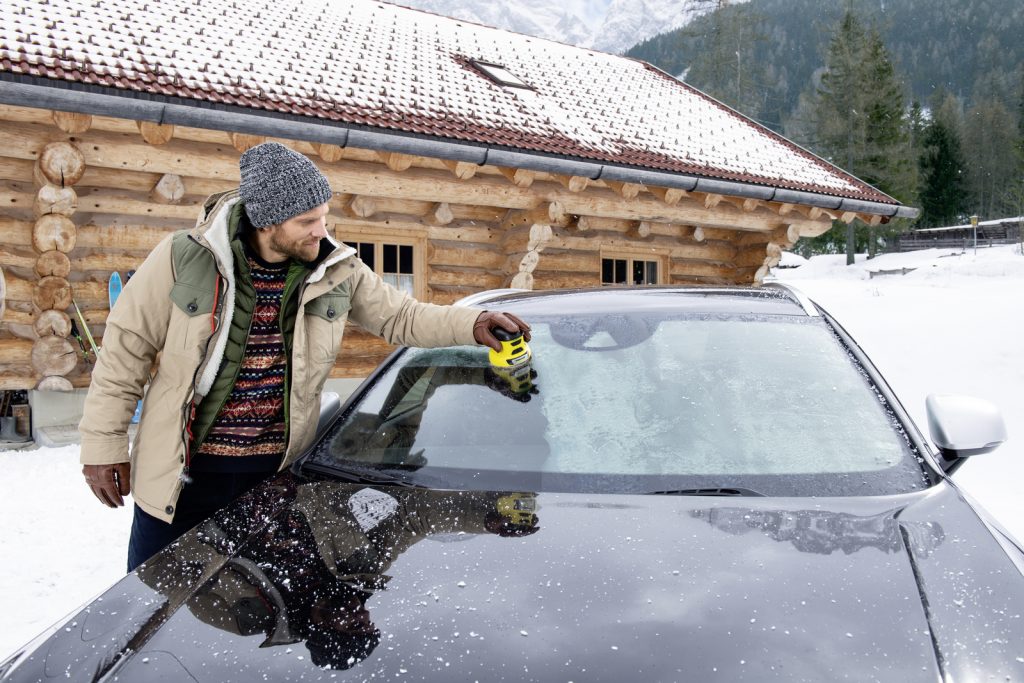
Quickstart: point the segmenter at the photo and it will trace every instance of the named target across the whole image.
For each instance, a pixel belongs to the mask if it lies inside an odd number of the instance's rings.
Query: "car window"
[[[531,317],[533,362],[512,372],[491,368],[485,348],[408,349],[332,431],[314,458],[321,462],[351,462],[395,468],[453,486],[486,480],[488,485],[531,483],[536,489],[651,491],[666,487],[745,486],[770,493],[790,495],[837,495],[898,492],[925,486],[923,471],[895,416],[824,321],[805,317],[640,314],[603,312],[599,315]]]

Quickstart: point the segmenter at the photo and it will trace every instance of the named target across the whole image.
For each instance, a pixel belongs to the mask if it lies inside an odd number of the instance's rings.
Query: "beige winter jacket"
[[[188,438],[186,427],[193,403],[198,404],[212,386],[223,357],[234,301],[234,271],[227,225],[231,208],[239,199],[236,191],[220,195],[191,232],[191,237],[213,253],[220,274],[219,295],[223,302],[213,310],[215,276],[210,278],[209,291],[197,291],[198,300],[209,302],[205,315],[193,305],[182,307],[180,297],[170,298],[176,284],[170,236],[157,246],[126,285],[109,317],[80,423],[82,464],[131,463],[131,491],[136,503],[150,515],[171,522],[181,487]],[[327,238],[335,248],[306,279],[295,320],[289,404],[289,440],[280,468],[286,467],[312,443],[318,421],[321,392],[336,359],[348,318],[392,344],[426,347],[474,344],[473,326],[480,310],[420,303],[386,283],[356,257],[353,249]],[[159,353],[161,360],[146,397],[137,434],[129,457],[127,427]],[[331,319],[316,314],[318,298],[331,296],[332,308],[340,308]],[[338,288],[346,281],[348,295]]]

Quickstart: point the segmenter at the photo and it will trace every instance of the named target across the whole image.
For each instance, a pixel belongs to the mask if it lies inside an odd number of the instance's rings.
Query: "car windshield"
[[[730,486],[767,495],[880,495],[915,490],[928,485],[920,460],[885,400],[823,319],[801,315],[743,314],[665,309],[548,313],[520,311],[532,326],[532,363],[510,370],[492,368],[486,347],[405,350],[333,427],[307,460],[316,469],[449,488],[518,488],[541,490],[643,493]],[[511,303],[504,310],[520,313]]]

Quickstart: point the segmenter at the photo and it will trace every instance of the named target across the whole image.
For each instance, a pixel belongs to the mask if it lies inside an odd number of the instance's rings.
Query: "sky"
[[[1018,491],[1024,476],[1024,307],[1024,258],[1014,245],[965,251],[933,250],[887,255],[846,267],[844,256],[818,256],[796,269],[777,269],[778,278],[803,290],[840,321],[873,360],[923,433],[927,434],[924,400],[929,393],[960,393],[993,401],[1003,412],[1010,440],[995,452],[971,458],[954,476],[952,481],[1018,539],[1024,540],[1024,499]],[[81,478],[77,446],[0,452],[4,475],[0,482],[0,577],[0,604],[4,605],[4,617],[0,624],[0,660],[124,576],[131,508],[111,510],[97,503]],[[905,275],[870,276],[871,271],[904,269],[914,269]]]

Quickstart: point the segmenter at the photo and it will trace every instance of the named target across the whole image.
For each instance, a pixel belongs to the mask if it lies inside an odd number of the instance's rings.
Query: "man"
[[[126,286],[107,322],[102,351],[94,369],[81,423],[83,476],[98,499],[112,508],[123,505],[125,495],[132,493],[135,504],[128,563],[131,570],[220,507],[295,460],[314,440],[322,388],[334,364],[347,318],[394,344],[430,347],[477,343],[500,349],[492,327],[529,333],[529,327],[513,315],[464,308],[423,304],[387,284],[355,256],[355,250],[331,239],[325,225],[331,191],[327,180],[308,158],[282,145],[268,142],[246,151],[240,159],[240,189],[208,198],[195,229],[174,234],[157,246]],[[127,426],[159,353],[159,368],[151,380],[135,442],[129,458]]]

